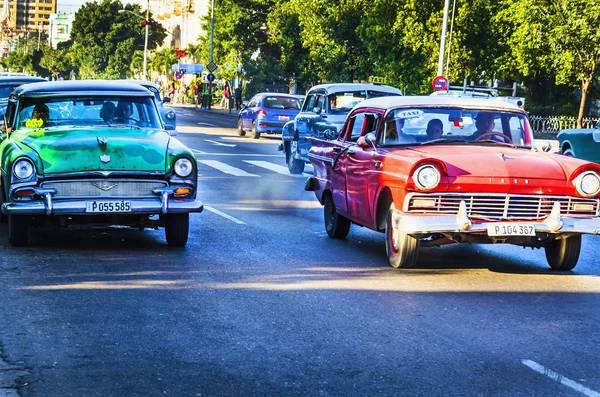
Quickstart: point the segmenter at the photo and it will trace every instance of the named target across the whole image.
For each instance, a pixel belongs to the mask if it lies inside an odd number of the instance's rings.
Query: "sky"
[[[94,0],[57,0],[57,13],[74,13],[85,3],[89,2]],[[125,1],[121,0],[122,3],[128,3],[131,1]]]

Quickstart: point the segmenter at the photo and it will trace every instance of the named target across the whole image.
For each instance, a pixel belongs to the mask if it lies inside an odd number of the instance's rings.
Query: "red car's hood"
[[[567,180],[564,170],[558,162],[546,154],[523,149],[515,149],[503,146],[447,145],[439,145],[435,146],[425,146],[412,149],[426,157],[435,158],[445,162],[449,177],[497,177],[561,180]]]

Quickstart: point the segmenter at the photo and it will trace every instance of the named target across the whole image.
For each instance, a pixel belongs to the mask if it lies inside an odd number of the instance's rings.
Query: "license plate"
[[[130,201],[86,201],[86,212],[97,213],[110,213],[127,212],[131,212],[131,208]]]
[[[535,236],[536,234],[534,225],[530,224],[501,223],[496,223],[487,226],[487,231],[489,236]]]
[[[285,121],[289,120],[289,116],[279,116],[279,120]]]

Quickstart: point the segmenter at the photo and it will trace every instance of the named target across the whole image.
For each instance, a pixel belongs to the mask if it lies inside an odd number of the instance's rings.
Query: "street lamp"
[[[148,45],[149,23],[149,0],[147,0],[147,4],[145,20],[145,34],[144,47],[143,70],[143,79],[147,81],[147,49]],[[123,9],[118,11],[118,13],[123,13],[127,12],[137,16],[142,17],[141,15],[137,14],[129,10]]]

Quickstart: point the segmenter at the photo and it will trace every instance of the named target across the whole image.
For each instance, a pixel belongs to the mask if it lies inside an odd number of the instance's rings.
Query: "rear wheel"
[[[545,248],[546,257],[549,265],[553,270],[564,271],[572,270],[577,264],[581,248],[581,234],[563,239],[554,240],[546,245]]]
[[[238,135],[241,136],[245,136],[246,133],[243,128],[242,121],[241,119],[238,119]]]
[[[386,251],[390,265],[395,268],[403,268],[412,267],[417,263],[419,253],[420,241],[404,232],[398,226],[397,217],[400,216],[396,213],[394,204],[392,203],[387,215],[385,232],[386,236]]]
[[[29,218],[24,216],[8,215],[8,236],[9,242],[12,246],[19,247],[25,246],[28,244],[29,234]]]
[[[257,129],[256,123],[254,120],[252,123],[252,134],[254,139],[259,139],[261,134]]]
[[[288,147],[289,152],[285,154],[288,161],[288,168],[291,174],[300,174],[304,171],[305,165],[304,161],[296,159],[295,156],[297,151],[298,141],[291,141]]]
[[[351,224],[350,220],[337,213],[331,194],[327,193],[324,198],[324,222],[326,231],[329,237],[337,239],[342,239],[346,238],[349,232]]]
[[[185,246],[188,240],[189,230],[189,214],[167,214],[165,224],[165,232],[166,240],[169,246],[177,247],[181,247]]]

